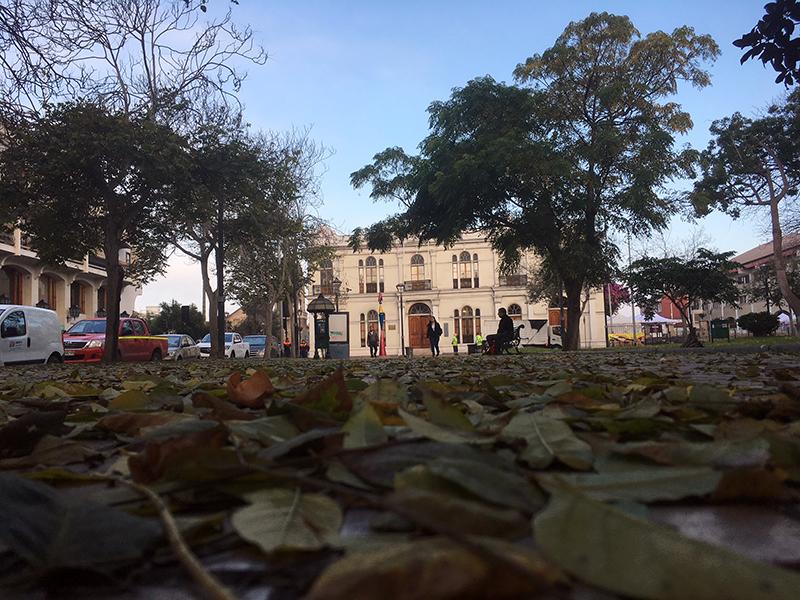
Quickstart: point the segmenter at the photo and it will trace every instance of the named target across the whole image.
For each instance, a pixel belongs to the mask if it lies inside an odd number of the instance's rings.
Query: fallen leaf
[[[557,489],[554,493],[546,509],[534,518],[535,539],[543,554],[565,570],[586,583],[626,596],[645,598],[679,600],[690,598],[698,600],[725,598],[731,600],[794,600],[800,587],[800,574],[750,560],[728,550],[687,538],[670,528],[647,521],[568,489]]]
[[[44,435],[49,434],[57,435],[66,431],[63,424],[66,416],[66,411],[56,410],[58,411],[38,411],[25,414],[0,428],[0,457],[17,457],[29,454]]]
[[[227,432],[223,427],[219,426],[212,429],[192,433],[162,441],[149,442],[141,453],[130,456],[128,462],[131,474],[134,480],[139,483],[150,483],[161,479],[169,467],[174,464],[198,454],[200,450],[220,448],[227,438]]]
[[[533,598],[562,580],[560,572],[545,562],[531,550],[497,540],[472,538],[480,545],[486,546],[496,556],[502,556],[503,560],[488,561],[477,553],[445,538],[436,537],[427,539],[381,546],[361,552],[353,552],[328,567],[317,579],[308,595],[308,600],[331,600],[345,598],[390,598],[394,600],[428,600],[493,598],[498,599]]]
[[[343,368],[339,368],[331,375],[292,400],[294,404],[330,415],[341,421],[346,419],[353,407],[353,403],[344,378]]]
[[[338,504],[326,496],[318,494],[302,494],[300,490],[270,489],[249,494],[246,498],[250,505],[235,512],[231,520],[234,529],[245,539],[259,546],[263,551],[268,553],[278,550],[316,550],[336,542],[342,522],[342,514]]]
[[[274,388],[270,379],[264,371],[257,371],[248,379],[243,381],[241,373],[237,372],[232,373],[229,378],[227,384],[227,393],[230,400],[237,405],[252,408],[263,408],[265,405],[265,399],[274,392]]]
[[[564,421],[545,417],[535,413],[522,413],[515,415],[502,432],[503,437],[513,439],[524,439],[528,447],[520,453],[520,458],[534,469],[545,469],[556,459],[566,465],[575,469],[585,470],[591,468],[593,460],[592,450],[588,443],[576,437],[569,426]]]
[[[40,466],[60,466],[83,462],[89,457],[98,456],[97,452],[75,441],[62,439],[54,436],[46,435],[40,439],[33,451],[29,455],[20,457],[0,460],[0,469],[16,469]]]
[[[204,392],[197,392],[192,395],[192,405],[197,408],[207,408],[211,410],[203,416],[222,421],[232,420],[245,421],[259,418],[252,413],[238,409],[234,404],[223,399]]]
[[[3,517],[0,521],[0,542],[28,563],[41,571],[64,568],[91,569],[110,569],[129,562],[138,562],[146,551],[151,549],[161,536],[161,529],[156,521],[130,515],[116,508],[111,508],[82,497],[68,496],[42,483],[4,474],[0,476],[0,504],[3,508]]]
[[[343,442],[344,448],[356,448],[384,443],[388,440],[388,436],[378,415],[369,403],[365,403],[362,408],[354,412],[345,424],[343,425],[342,430],[346,435]]]

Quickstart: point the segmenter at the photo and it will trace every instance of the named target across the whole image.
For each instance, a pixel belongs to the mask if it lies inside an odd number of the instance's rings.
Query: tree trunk
[[[209,310],[208,314],[209,326],[209,331],[211,338],[211,349],[219,347],[219,340],[217,328],[216,295],[215,291],[211,288],[210,279],[208,271],[208,263],[209,255],[205,254],[201,254],[200,260],[201,274],[204,293],[208,301]]]
[[[580,283],[569,282],[564,285],[567,301],[566,329],[562,329],[563,336],[562,338],[563,350],[578,350],[580,345],[581,296],[582,286]]]
[[[119,263],[119,243],[116,239],[111,240],[107,239],[104,250],[106,257],[106,267],[108,283],[107,291],[106,324],[106,330],[103,359],[103,363],[114,363],[118,360],[120,311],[121,298],[124,276],[124,270]]]
[[[773,260],[775,268],[777,281],[782,294],[787,303],[795,314],[800,314],[800,298],[791,290],[786,272],[785,261],[782,250],[782,231],[780,223],[778,201],[772,193],[770,196],[770,204],[773,245]]]
[[[266,337],[265,344],[266,342],[264,358],[271,358],[271,352],[273,335],[272,334],[273,306],[273,301],[268,298],[265,313],[265,335]]]
[[[224,251],[225,247],[224,230],[224,203],[222,199],[218,197],[217,218],[217,237],[215,250],[217,286],[216,291],[216,308],[217,318],[216,329],[218,337],[218,344],[215,350],[212,346],[212,355],[218,358],[224,358],[225,354],[225,331],[226,325],[225,304],[224,281]]]

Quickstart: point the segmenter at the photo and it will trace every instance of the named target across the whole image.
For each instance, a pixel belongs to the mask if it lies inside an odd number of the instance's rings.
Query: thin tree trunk
[[[210,279],[208,271],[208,264],[209,254],[201,254],[200,260],[202,283],[205,296],[208,301],[209,310],[208,314],[209,326],[209,330],[211,338],[211,346],[212,350],[219,346],[219,340],[217,328],[216,295],[210,284]]]
[[[782,242],[783,241],[779,213],[779,201],[772,192],[770,195],[770,204],[773,245],[773,260],[775,268],[777,281],[782,294],[787,303],[795,314],[800,314],[800,298],[791,290],[786,272],[785,260],[783,255]]]
[[[216,308],[217,318],[216,329],[218,337],[218,344],[216,348],[212,347],[212,355],[218,358],[224,358],[225,354],[225,331],[226,325],[225,304],[224,281],[224,252],[225,248],[224,229],[224,203],[222,199],[218,197],[217,218],[217,237],[215,250],[217,286],[216,291]]]
[[[565,288],[567,303],[566,328],[562,330],[563,336],[562,341],[564,350],[578,350],[580,345],[580,336],[581,300],[582,285],[574,283],[566,283]]]
[[[271,353],[273,334],[272,336],[273,307],[274,303],[272,299],[268,297],[265,313],[266,322],[265,327],[266,344],[264,358],[271,358]]]

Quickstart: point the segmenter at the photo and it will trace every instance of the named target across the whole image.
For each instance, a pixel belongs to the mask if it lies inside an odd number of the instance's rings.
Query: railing
[[[404,283],[406,292],[422,291],[431,290],[432,288],[431,279],[426,279],[424,280],[419,280],[405,281]]]
[[[522,287],[527,285],[527,275],[523,274],[517,275],[503,275],[499,276],[499,287]]]
[[[94,254],[90,254],[88,260],[90,268],[91,267],[104,270],[107,269],[107,261],[105,257],[101,257]]]

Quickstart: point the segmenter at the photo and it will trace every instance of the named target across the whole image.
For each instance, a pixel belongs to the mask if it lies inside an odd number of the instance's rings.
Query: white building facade
[[[354,252],[347,246],[345,237],[337,237],[334,259],[316,273],[309,300],[321,294],[335,302],[333,280],[340,280],[338,300],[339,311],[349,313],[350,356],[370,356],[365,337],[370,328],[378,329],[379,311],[378,294],[383,293],[387,355],[400,355],[402,344],[415,349],[417,355],[430,346],[425,334],[429,318],[432,314],[440,323],[444,333],[440,342],[441,352],[452,353],[451,339],[454,334],[458,335],[460,353],[466,352],[466,346],[474,343],[476,335],[496,334],[498,309],[505,308],[513,319],[548,319],[548,306],[544,303],[529,303],[527,299],[527,274],[535,265],[535,258],[530,256],[520,268],[519,274],[503,275],[499,273],[499,257],[481,234],[467,233],[451,248],[409,241],[396,245],[387,253]],[[590,294],[581,319],[581,346],[585,348],[606,347],[603,294],[599,291]],[[398,284],[403,284],[402,307]],[[311,326],[311,348],[315,346]]]
[[[30,247],[23,232],[18,229],[0,229],[0,296],[10,304],[39,305],[54,310],[65,327],[69,326],[72,321],[104,314],[107,306],[106,283],[106,259],[101,255],[87,255],[80,261],[69,261],[61,267],[51,267],[42,262]],[[131,314],[134,310],[136,297],[142,294],[138,287],[127,285],[123,289],[120,311]],[[71,307],[76,307],[80,315],[72,320],[68,313]]]

